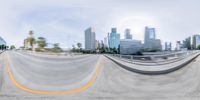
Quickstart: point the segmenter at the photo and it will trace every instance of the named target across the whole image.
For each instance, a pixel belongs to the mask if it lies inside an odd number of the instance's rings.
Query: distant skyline
[[[163,45],[165,41],[166,42],[172,42],[174,46],[177,40],[182,40],[189,36],[200,33],[200,5],[199,7],[200,1],[198,0],[97,0],[31,0],[9,0],[3,1],[0,1],[1,10],[0,8],[0,36],[4,38],[9,45],[13,44],[19,47],[23,45],[23,40],[27,37],[30,30],[34,31],[36,37],[42,36],[47,38],[48,42],[53,43],[60,43],[62,47],[71,47],[71,45],[80,42],[84,44],[84,30],[90,27],[95,27],[96,36],[98,40],[103,40],[112,27],[116,27],[119,33],[121,33],[121,38],[124,38],[124,32],[126,28],[130,28],[134,39],[140,40],[144,41],[144,30],[145,26],[154,27],[156,28],[156,32],[157,38],[161,39]]]

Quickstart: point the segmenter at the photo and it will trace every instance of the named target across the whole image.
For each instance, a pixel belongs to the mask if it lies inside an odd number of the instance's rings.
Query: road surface
[[[15,52],[6,52],[1,55],[1,62],[3,65],[1,68],[2,74],[1,78],[2,82],[0,93],[0,100],[65,100],[126,100],[192,100],[199,100],[200,98],[200,57],[199,57],[188,65],[181,69],[171,73],[164,75],[151,76],[134,73],[126,70],[122,68],[110,60],[105,57],[101,55],[92,55],[71,60],[70,59],[62,60],[56,60],[56,58],[48,59],[47,60],[19,53]],[[7,70],[6,63],[9,63],[9,66],[14,77],[18,82],[29,89],[41,91],[54,92],[63,92],[72,90],[75,88],[80,88],[89,82],[93,76],[97,75],[96,79],[92,81],[94,83],[90,85],[89,84],[88,88],[80,92],[73,93],[67,94],[46,94],[34,93],[28,92],[18,87],[13,83]],[[100,68],[99,75],[94,73]]]

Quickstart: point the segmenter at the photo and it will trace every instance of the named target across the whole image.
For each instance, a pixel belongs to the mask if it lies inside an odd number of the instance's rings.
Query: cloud
[[[157,27],[157,36],[164,41],[170,41],[174,42],[178,40],[181,40],[190,35],[199,33],[200,20],[199,19],[200,15],[199,10],[200,8],[198,4],[200,3],[198,0],[168,0],[166,1],[156,0],[97,0],[35,0],[7,0],[0,4],[1,7],[0,12],[0,35],[10,44],[14,44],[18,46],[23,45],[23,40],[27,35],[29,30],[34,30],[36,37],[41,36],[46,37],[49,42],[56,42],[60,43],[64,47],[71,47],[72,44],[76,44],[78,42],[82,42],[84,45],[84,30],[90,26],[95,27],[97,35],[97,39],[103,39],[106,35],[110,31],[111,27],[117,27],[122,37],[124,31],[126,27],[131,27],[135,38],[138,39],[143,40],[143,30],[140,26],[140,32],[136,31],[137,26],[151,25]],[[126,20],[127,24],[123,26],[118,25],[126,18],[130,18],[132,20]],[[137,17],[142,17],[147,18],[141,21],[137,21]],[[148,24],[150,19],[153,24]]]

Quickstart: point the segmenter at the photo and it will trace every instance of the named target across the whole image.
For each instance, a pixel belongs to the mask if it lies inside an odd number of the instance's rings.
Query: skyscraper
[[[148,40],[153,39],[155,40],[156,38],[155,32],[155,28],[153,28],[145,27],[145,37],[144,41],[146,45],[148,42]]]
[[[100,45],[99,40],[96,40],[95,43],[95,49],[101,48],[100,47]]]
[[[156,39],[156,37],[155,28],[153,28],[145,27],[145,31],[144,42],[144,48],[151,51],[152,50],[162,50],[161,40],[160,39]]]
[[[108,37],[105,37],[104,40],[104,47],[108,47]]]
[[[172,43],[170,42],[165,42],[165,51],[171,51],[172,49]]]
[[[180,48],[183,48],[182,44],[181,46],[181,41],[177,41],[176,44],[176,48],[174,49],[178,51],[182,49]]]
[[[192,41],[193,39],[193,44],[192,42],[193,46],[193,49],[197,49],[200,44],[200,35],[194,35]]]
[[[109,48],[116,48],[116,50],[119,46],[120,42],[120,35],[121,34],[117,33],[117,29],[116,28],[112,28],[111,31],[111,32],[108,37]]]
[[[92,50],[92,51],[96,49],[96,41],[94,28],[91,28],[91,27],[85,30],[85,49],[88,50]]]
[[[124,36],[126,40],[127,39],[132,39],[131,30],[130,29],[126,29],[125,32]]]
[[[186,38],[184,44],[185,42],[184,46],[185,44],[185,48],[188,48],[186,49],[191,50],[192,46],[191,45],[191,37],[187,37],[189,38]]]

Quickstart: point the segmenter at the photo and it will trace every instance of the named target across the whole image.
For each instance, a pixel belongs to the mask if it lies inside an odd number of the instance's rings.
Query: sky
[[[49,43],[60,43],[61,47],[66,48],[71,48],[72,44],[76,44],[77,42],[81,42],[84,46],[84,30],[90,27],[95,27],[96,39],[101,40],[110,32],[112,27],[116,27],[118,31],[121,35],[121,39],[125,38],[124,37],[124,32],[126,28],[130,28],[134,39],[143,41],[144,37],[144,27],[147,26],[156,28],[156,34],[157,38],[162,40],[162,43],[167,42],[172,42],[175,44],[176,41],[184,39],[189,36],[200,33],[200,0],[0,0],[0,36],[4,38],[8,45],[15,45],[19,47],[23,45],[23,40],[27,37],[30,30],[33,30],[35,38],[40,37],[45,37]]]

